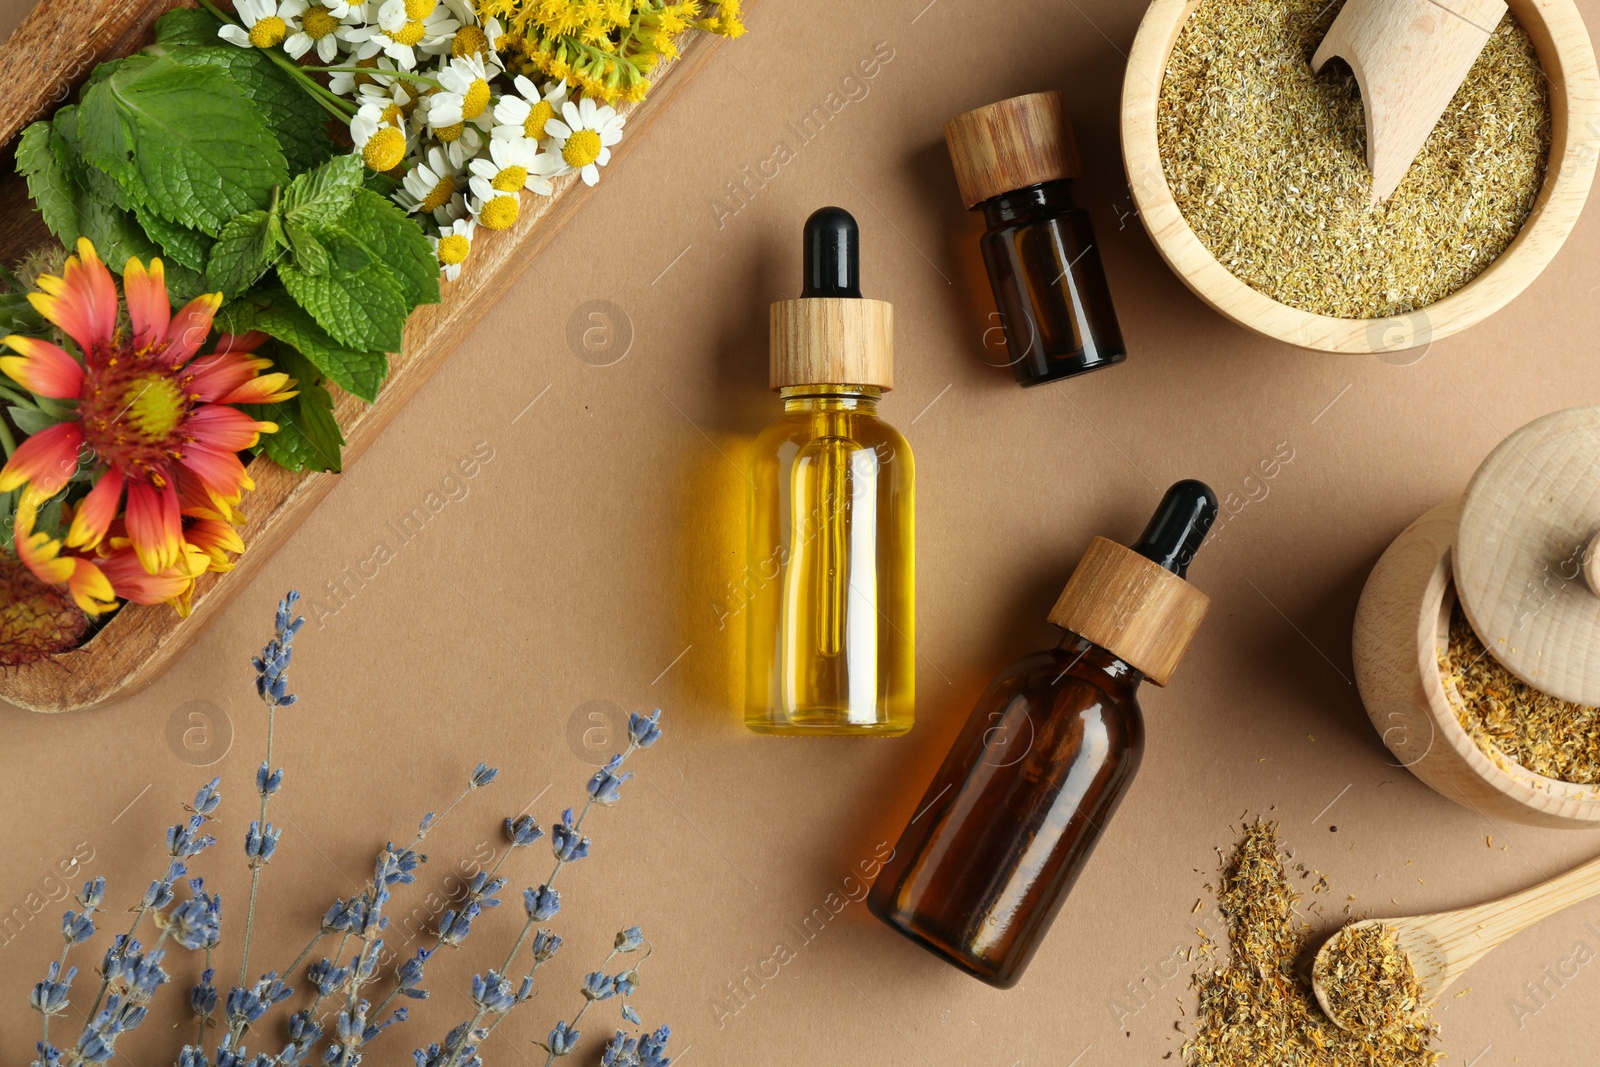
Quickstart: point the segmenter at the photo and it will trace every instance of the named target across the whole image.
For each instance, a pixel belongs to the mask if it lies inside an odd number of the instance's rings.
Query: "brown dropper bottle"
[[[969,209],[982,209],[987,228],[980,243],[1016,380],[1024,387],[1054,381],[1124,362],[1126,352],[1089,216],[1072,201],[1071,184],[1083,172],[1061,95],[1052,91],[1014,97],[960,115],[946,122],[945,135],[962,199]]]
[[[1003,671],[985,690],[868,895],[869,910],[890,926],[969,974],[1003,989],[1016,984],[1134,776],[1143,751],[1143,719],[1135,693],[1142,679],[1165,685],[1209,606],[1209,599],[1182,577],[1217,514],[1216,496],[1204,483],[1187,479],[1170,487],[1142,536],[1131,548],[1095,537],[1048,618],[1067,632],[1059,647],[1020,659]]]

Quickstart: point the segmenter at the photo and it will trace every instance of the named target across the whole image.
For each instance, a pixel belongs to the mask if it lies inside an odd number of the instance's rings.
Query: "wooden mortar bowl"
[[[1543,185],[1531,216],[1506,250],[1471,282],[1445,298],[1403,315],[1370,319],[1341,319],[1302,311],[1269,298],[1231,274],[1200,241],[1181,214],[1165,178],[1157,143],[1157,107],[1167,61],[1183,27],[1201,0],[1153,0],[1143,18],[1130,53],[1124,85],[1121,122],[1124,162],[1137,213],[1166,264],[1205,302],[1232,321],[1270,337],[1306,348],[1349,353],[1391,352],[1426,345],[1477,324],[1519,295],[1551,261],[1572,229],[1588,195],[1600,149],[1600,77],[1589,35],[1572,0],[1509,0],[1509,9],[1531,36],[1551,86],[1552,146]]]
[[[1353,647],[1356,683],[1372,723],[1399,763],[1445,797],[1490,817],[1555,828],[1593,828],[1600,825],[1600,788],[1563,782],[1533,773],[1504,758],[1497,760],[1484,753],[1461,725],[1439,669],[1438,654],[1447,641],[1450,618],[1455,603],[1450,556],[1456,534],[1461,501],[1453,500],[1434,508],[1402,532],[1376,564],[1362,592],[1355,617]]]

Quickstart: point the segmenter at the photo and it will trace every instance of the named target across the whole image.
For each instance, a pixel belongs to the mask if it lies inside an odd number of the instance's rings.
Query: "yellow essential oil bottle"
[[[899,736],[912,728],[914,697],[914,464],[906,438],[876,415],[880,397],[892,387],[892,304],[860,297],[859,232],[853,216],[838,207],[813,212],[804,227],[804,286],[801,298],[772,304],[770,322],[770,382],[783,399],[783,415],[757,438],[752,451],[747,575],[748,603],[746,725],[758,734]]]

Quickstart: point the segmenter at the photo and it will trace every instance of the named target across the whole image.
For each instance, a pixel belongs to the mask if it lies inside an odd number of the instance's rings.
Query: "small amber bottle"
[[[761,734],[894,736],[912,728],[914,694],[914,465],[907,439],[878,416],[879,397],[893,386],[892,305],[860,296],[858,224],[845,210],[831,206],[812,213],[804,228],[804,286],[801,298],[772,304],[770,324],[770,382],[783,399],[783,414],[760,434],[751,449],[748,563],[746,726]]]
[[[1058,380],[1122,362],[1126,353],[1088,213],[1075,206],[1070,188],[1082,169],[1060,94],[1052,91],[1016,97],[962,114],[946,123],[945,136],[963,200],[969,209],[981,208],[988,226],[980,246],[1003,327],[1014,376],[1025,387]]]
[[[1059,647],[1021,659],[1001,672],[985,691],[867,897],[870,911],[890,926],[969,974],[1004,989],[1016,984],[1138,769],[1143,747],[1143,719],[1135,693],[1142,679],[1165,685],[1209,607],[1209,599],[1182,577],[1218,512],[1215,494],[1199,481],[1183,481],[1171,486],[1140,540],[1130,548],[1096,537],[1050,613],[1050,621],[1068,631]]]

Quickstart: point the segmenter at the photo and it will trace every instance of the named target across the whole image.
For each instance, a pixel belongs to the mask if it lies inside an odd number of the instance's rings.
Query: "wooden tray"
[[[195,584],[192,615],[181,620],[169,605],[125,605],[82,647],[27,666],[0,672],[0,699],[36,712],[62,712],[90,707],[148,684],[170,665],[236,596],[337,481],[335,473],[291,473],[260,456],[247,468],[257,487],[241,504],[249,519],[241,533],[248,547],[232,572],[206,574]],[[149,40],[154,19],[178,4],[175,0],[44,0],[0,47],[0,85],[6,86],[9,106],[0,120],[1,161],[7,176],[0,184],[0,254],[13,261],[48,237],[11,162],[11,142],[25,125],[54,111],[99,61],[134,52]],[[370,405],[329,386],[335,397],[335,414],[346,438],[344,463],[353,464],[581,205],[591,189],[572,175],[557,180],[552,198],[524,197],[524,211],[513,230],[484,234],[456,282],[443,284],[443,303],[416,309],[406,327],[402,353],[391,358],[389,375],[376,402]],[[648,101],[618,107],[628,120],[627,133],[615,152],[624,154],[683,86],[706,64],[722,39],[697,32],[686,37],[681,58],[659,69]]]

